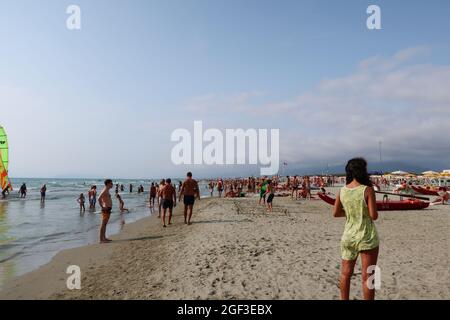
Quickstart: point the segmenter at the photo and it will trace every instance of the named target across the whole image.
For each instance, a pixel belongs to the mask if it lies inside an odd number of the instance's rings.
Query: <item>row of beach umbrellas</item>
[[[444,170],[443,172],[429,171],[422,172],[422,174],[420,175],[427,177],[450,177],[450,170]],[[404,171],[398,170],[400,171],[395,171],[390,173],[389,175],[392,176],[411,177],[414,177],[418,175]]]

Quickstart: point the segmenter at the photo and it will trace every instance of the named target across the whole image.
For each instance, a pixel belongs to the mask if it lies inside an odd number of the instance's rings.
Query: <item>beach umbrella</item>
[[[440,173],[433,171],[426,171],[421,173],[423,174],[421,175],[428,176],[436,176],[440,175]]]

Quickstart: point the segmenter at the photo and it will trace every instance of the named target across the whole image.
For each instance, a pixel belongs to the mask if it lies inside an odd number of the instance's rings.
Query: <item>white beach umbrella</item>
[[[428,176],[435,176],[440,175],[440,173],[433,171],[426,171],[421,173],[423,174],[421,175]]]

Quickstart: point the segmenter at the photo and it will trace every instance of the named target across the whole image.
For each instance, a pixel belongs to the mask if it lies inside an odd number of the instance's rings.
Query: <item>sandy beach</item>
[[[0,294],[0,299],[339,299],[338,279],[340,272],[340,240],[345,220],[332,218],[330,206],[319,200],[309,201],[275,197],[274,213],[268,214],[263,206],[258,206],[256,197],[234,199],[203,199],[197,203],[192,226],[184,226],[180,206],[175,209],[174,225],[163,230],[156,215],[125,226],[121,234],[111,237],[115,241],[108,245],[94,245],[63,251],[56,255],[50,263],[7,284]],[[376,223],[381,242],[379,261],[381,272],[381,289],[377,291],[376,299],[450,299],[450,289],[449,251],[450,245],[450,206],[435,206],[422,211],[398,212],[380,212],[380,218]],[[79,265],[82,273],[81,290],[70,291],[66,287],[66,268],[70,265]],[[360,266],[358,262],[352,282],[351,299],[362,299]]]

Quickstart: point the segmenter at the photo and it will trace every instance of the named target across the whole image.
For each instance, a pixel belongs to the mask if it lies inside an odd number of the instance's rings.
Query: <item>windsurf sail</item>
[[[3,127],[0,126],[0,184],[1,190],[4,190],[7,186],[11,185],[10,184],[8,180],[8,171],[9,157],[8,150],[9,152],[8,146],[8,142],[6,133]]]

